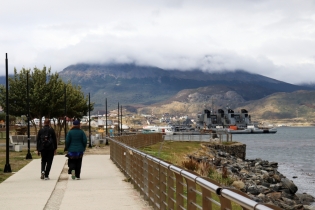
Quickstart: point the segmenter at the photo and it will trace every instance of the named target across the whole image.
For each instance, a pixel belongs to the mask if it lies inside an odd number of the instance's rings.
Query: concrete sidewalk
[[[50,175],[50,180],[40,180],[40,159],[35,159],[19,171],[0,184],[0,208],[8,210],[25,209],[35,210],[50,209],[59,209],[64,210],[69,209],[84,210],[89,209],[98,210],[96,209],[121,210],[125,209],[132,210],[150,210],[152,209],[142,198],[138,192],[134,189],[132,184],[124,181],[125,177],[110,159],[110,155],[85,155],[83,159],[81,176],[81,180],[72,180],[67,173],[67,159],[62,155],[57,155],[54,159]]]

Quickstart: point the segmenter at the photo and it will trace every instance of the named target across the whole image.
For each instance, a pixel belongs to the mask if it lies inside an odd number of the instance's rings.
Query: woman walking
[[[71,174],[72,179],[76,179],[79,180],[81,171],[82,161],[83,155],[86,148],[87,142],[87,138],[83,130],[80,129],[80,120],[76,120],[73,122],[73,126],[67,134],[66,139],[66,148],[68,152],[67,154],[68,160],[68,165],[69,169],[68,170],[68,174]]]

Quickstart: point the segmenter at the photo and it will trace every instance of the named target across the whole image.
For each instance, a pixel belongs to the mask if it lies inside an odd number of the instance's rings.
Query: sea
[[[263,160],[267,160],[270,162],[278,162],[278,171],[294,182],[294,183],[298,188],[298,193],[306,193],[315,197],[315,127],[277,127],[277,133],[273,134],[236,134],[232,136],[233,140],[246,144],[246,159],[253,159],[260,158]]]
[[[278,171],[289,179],[293,181],[298,188],[298,193],[306,193],[315,197],[315,127],[277,127],[277,133],[273,134],[233,134],[232,140],[246,144],[246,159],[252,159],[261,158],[262,160],[266,160],[270,162],[278,162]],[[176,140],[176,135],[170,138],[175,138]],[[194,137],[198,139],[199,137]]]

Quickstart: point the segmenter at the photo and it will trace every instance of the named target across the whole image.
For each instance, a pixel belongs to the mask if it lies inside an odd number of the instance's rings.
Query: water
[[[307,193],[315,197],[315,154],[314,156],[315,148],[315,127],[279,127],[277,134],[243,134],[233,135],[233,141],[237,141],[246,144],[246,159],[252,159],[261,158],[261,159],[279,163],[278,171],[294,182],[298,189],[298,193]],[[293,179],[293,176],[297,176],[298,178]]]
[[[278,171],[294,182],[294,183],[298,188],[298,193],[306,193],[315,197],[315,143],[315,127],[279,127],[276,134],[233,134],[233,141],[237,141],[246,144],[246,159],[253,159],[260,158],[263,160],[267,160],[270,162],[278,162]],[[186,136],[185,140],[200,140],[203,138],[209,138],[209,136],[200,136]],[[171,139],[176,140],[183,140],[183,135],[182,137],[174,135],[175,136],[165,136],[165,140]],[[293,178],[293,176],[297,176],[297,178]]]

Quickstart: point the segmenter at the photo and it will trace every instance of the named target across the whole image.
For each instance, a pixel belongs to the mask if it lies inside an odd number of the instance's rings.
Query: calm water
[[[298,193],[306,193],[315,196],[315,144],[315,127],[279,127],[277,134],[243,134],[233,135],[233,141],[238,141],[246,144],[247,151],[246,158],[249,159],[261,158],[265,160],[277,162],[279,163],[278,171],[294,182],[298,188]],[[299,178],[293,179],[292,177],[296,176]]]
[[[253,159],[260,158],[264,160],[268,160],[270,162],[278,162],[279,167],[278,171],[294,182],[298,189],[298,193],[307,193],[315,197],[315,127],[279,127],[276,134],[233,134],[233,141],[237,141],[246,144],[246,159]],[[179,140],[180,136],[173,135],[175,136],[165,136],[165,140],[171,139],[175,140]],[[200,138],[205,138],[205,136],[193,136],[191,140],[200,140]],[[298,178],[293,179],[293,176],[297,176]],[[183,139],[191,138],[188,136]],[[207,140],[210,136],[206,136]]]

